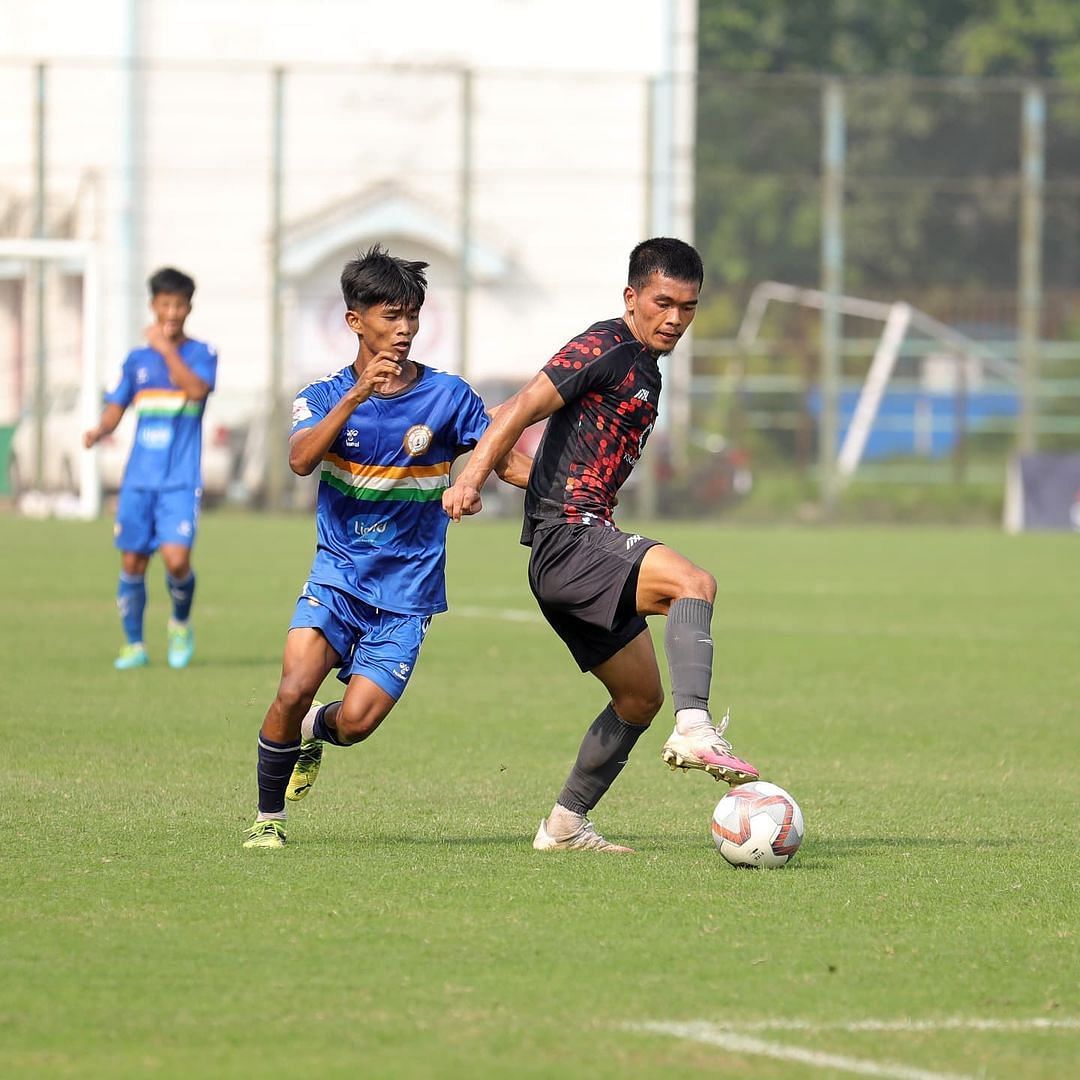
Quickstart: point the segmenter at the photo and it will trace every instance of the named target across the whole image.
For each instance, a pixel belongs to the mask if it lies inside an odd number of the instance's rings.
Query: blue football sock
[[[143,642],[143,622],[146,603],[146,590],[144,577],[140,575],[133,575],[122,571],[119,576],[117,596],[117,605],[121,618],[123,629],[128,643],[134,644]]]
[[[193,571],[189,571],[188,576],[182,580],[173,578],[170,574],[166,573],[166,583],[173,605],[173,618],[178,622],[186,622],[190,615],[195,590],[196,578]]]
[[[284,811],[285,794],[291,774],[300,753],[300,740],[288,743],[275,742],[260,735],[258,741],[258,757],[257,774],[259,793],[259,813],[264,814],[275,814]]]
[[[325,719],[325,712],[333,705],[339,705],[341,702],[333,702],[321,707],[314,718],[312,731],[314,738],[325,741],[338,746],[343,746],[338,737],[335,729],[331,728]]]

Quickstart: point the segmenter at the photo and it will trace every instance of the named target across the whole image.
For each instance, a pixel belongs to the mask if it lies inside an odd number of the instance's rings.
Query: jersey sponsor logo
[[[308,405],[308,400],[304,397],[300,396],[294,400],[292,410],[292,423],[295,424],[305,420],[310,419],[313,415]]]
[[[434,435],[433,430],[426,425],[419,424],[411,427],[407,430],[403,439],[403,447],[409,455],[414,457],[423,454],[431,445]]]
[[[374,520],[369,517],[358,517],[353,520],[352,532],[360,541],[377,546],[383,545],[396,535],[397,527],[393,521],[385,518]]]
[[[625,546],[626,550],[630,550],[637,543],[643,539],[643,536],[639,534],[635,534],[627,538]]]
[[[172,425],[150,424],[141,428],[138,433],[138,442],[140,446],[147,450],[155,451],[164,449],[169,446],[172,439]]]
[[[149,370],[143,367],[139,367],[136,371],[136,383],[140,385],[145,384],[149,381]]]

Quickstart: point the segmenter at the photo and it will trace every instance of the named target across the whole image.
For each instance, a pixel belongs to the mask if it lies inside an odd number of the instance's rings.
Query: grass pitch
[[[667,707],[594,817],[605,834],[638,847],[636,857],[535,854],[529,845],[604,697],[535,614],[513,524],[475,521],[451,529],[449,614],[436,620],[404,701],[370,743],[327,754],[317,788],[293,813],[285,852],[241,851],[240,834],[254,816],[255,734],[276,684],[283,635],[313,547],[311,520],[207,515],[197,551],[197,658],[186,672],[164,665],[165,595],[160,562],[152,563],[148,623],[152,668],[117,674],[110,666],[121,637],[112,604],[117,566],[108,526],[0,519],[4,761],[0,774],[0,1073],[11,1075],[270,1075],[406,1077],[688,1077],[752,1070],[755,1078],[839,1075],[1061,1077],[1080,1059],[1077,839],[1080,792],[1080,548],[1075,537],[932,531],[756,531],[665,524],[649,530],[717,573],[715,704],[732,704],[734,745],[802,803],[809,835],[794,863],[779,872],[733,871],[714,852],[707,822],[722,789],[703,775],[670,774],[658,758],[671,721]]]

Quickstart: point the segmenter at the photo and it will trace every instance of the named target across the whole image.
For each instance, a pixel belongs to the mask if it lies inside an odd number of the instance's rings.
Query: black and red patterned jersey
[[[656,359],[632,334],[622,318],[597,322],[559,351],[543,368],[565,403],[551,416],[534,460],[527,489],[522,544],[530,545],[534,530],[546,522],[611,524],[617,493],[637,462],[655,423],[662,380]]]

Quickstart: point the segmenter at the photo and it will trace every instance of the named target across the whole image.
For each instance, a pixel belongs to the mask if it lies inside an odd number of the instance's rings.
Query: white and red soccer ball
[[[798,850],[804,836],[804,822],[801,810],[791,795],[777,785],[760,780],[732,788],[717,805],[712,816],[711,829],[713,839],[722,857],[733,866],[773,868],[785,865]]]

